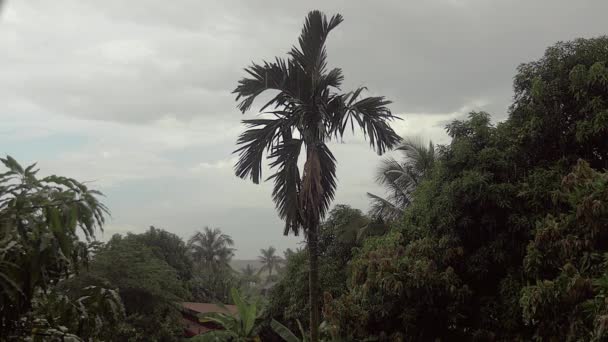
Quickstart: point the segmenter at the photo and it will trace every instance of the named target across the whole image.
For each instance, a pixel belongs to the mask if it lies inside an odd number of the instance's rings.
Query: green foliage
[[[549,160],[565,159],[571,165],[581,158],[588,161],[593,168],[608,168],[608,105],[607,58],[606,48],[608,37],[604,36],[592,39],[579,39],[569,42],[561,42],[547,49],[545,55],[540,60],[521,65],[515,78],[515,102],[512,107],[511,121],[515,124],[515,136],[519,143],[527,145],[523,157],[533,160],[539,158]]]
[[[591,169],[586,162],[580,161],[573,171],[562,181],[562,189],[554,194],[557,205],[564,209],[558,216],[550,214],[538,223],[533,239],[528,246],[524,262],[524,267],[527,274],[536,284],[524,287],[520,302],[522,306],[524,320],[535,328],[535,337],[541,339],[561,338],[567,340],[581,339],[599,341],[608,338],[606,327],[608,316],[608,307],[605,299],[608,274],[608,236],[605,230],[608,225],[608,172],[600,173]]]
[[[118,289],[126,310],[126,321],[128,325],[123,332],[123,338],[135,341],[162,340],[166,341],[177,340],[182,334],[180,319],[181,315],[175,302],[180,301],[190,296],[183,281],[179,279],[177,271],[164,260],[156,256],[152,248],[142,243],[141,236],[130,234],[126,236],[114,235],[103,248],[99,250],[91,263],[89,271],[82,277],[88,277],[90,282],[105,281]]]
[[[36,164],[23,168],[13,157],[0,158],[7,171],[0,175],[0,284],[1,288],[0,299],[0,335],[7,338],[26,338],[41,339],[46,335],[63,336],[74,335],[64,327],[59,327],[54,324],[63,324],[62,316],[47,320],[36,316],[32,309],[50,299],[45,297],[47,293],[53,293],[55,285],[77,272],[90,261],[86,243],[79,240],[78,233],[88,240],[94,239],[96,231],[101,229],[107,209],[97,198],[102,194],[97,191],[88,189],[85,185],[73,179],[54,175],[38,178]],[[92,329],[98,332],[103,324],[99,323]],[[88,308],[83,304],[81,314],[86,313]],[[102,292],[109,293],[107,289],[98,289]]]
[[[604,120],[608,96],[605,79],[608,56],[608,37],[555,44],[539,61],[520,66],[514,83],[515,97],[508,120],[494,127],[487,113],[471,113],[468,119],[456,121],[446,126],[452,141],[448,146],[439,146],[440,156],[417,188],[403,218],[387,236],[367,239],[352,260],[348,291],[338,298],[329,298],[325,308],[326,320],[347,339],[472,340],[603,340],[606,324],[604,299],[607,244],[602,229],[607,226],[604,206],[605,176],[592,171],[608,167],[608,134]],[[572,167],[581,157],[587,164],[579,164],[569,176]]]
[[[234,287],[231,290],[231,297],[237,308],[239,314],[233,314],[224,308],[227,313],[215,312],[202,314],[198,319],[211,321],[216,323],[221,326],[224,330],[218,330],[206,333],[190,339],[190,340],[203,342],[210,341],[232,341],[236,342],[261,341],[258,336],[261,320],[258,314],[258,302],[247,302]]]
[[[321,286],[327,294],[337,297],[346,290],[347,270],[347,263],[352,258],[352,248],[358,245],[356,236],[362,222],[366,222],[367,218],[358,210],[345,205],[336,205],[329,214],[325,222],[321,225],[319,241],[320,268],[319,277]],[[290,253],[286,260],[286,264],[283,270],[282,277],[270,292],[269,300],[268,313],[271,317],[279,321],[284,322],[292,329],[297,329],[296,321],[303,322],[305,328],[308,328],[309,303],[307,299],[309,294],[308,283],[308,271],[309,267],[307,249]]]
[[[34,303],[34,315],[39,323],[43,322],[50,327],[62,327],[84,340],[114,340],[120,336],[117,332],[125,316],[124,308],[120,297],[117,291],[98,286],[91,285],[81,289],[72,289],[61,283],[58,287],[47,293],[40,294]]]
[[[193,268],[193,261],[188,254],[188,248],[182,239],[178,236],[162,229],[151,226],[148,231],[142,234],[132,235],[132,238],[140,242],[151,249],[156,258],[163,260],[170,266],[176,270],[180,280],[187,281],[192,278]]]
[[[291,330],[277,321],[273,319],[271,322],[271,326],[274,332],[276,332],[284,341],[289,342],[307,342],[308,340],[300,322],[297,321],[300,332],[302,338],[298,338]]]

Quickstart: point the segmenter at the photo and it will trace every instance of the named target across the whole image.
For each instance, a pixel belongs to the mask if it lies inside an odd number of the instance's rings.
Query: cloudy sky
[[[255,258],[260,248],[273,245],[282,249],[296,246],[300,238],[282,236],[282,224],[277,218],[270,198],[271,184],[254,185],[233,176],[235,140],[242,128],[232,92],[248,63],[283,55],[297,39],[304,17],[311,8],[344,15],[345,21],[330,37],[328,49],[331,66],[342,67],[346,77],[345,88],[367,85],[371,93],[384,95],[393,100],[392,111],[405,119],[393,126],[403,136],[419,136],[442,144],[448,141],[443,131],[444,124],[473,110],[491,111],[496,122],[505,118],[512,94],[511,81],[518,64],[540,57],[547,46],[557,41],[606,34],[607,0],[484,0],[352,1],[152,0],[142,1],[106,0],[8,0],[0,14],[0,154],[10,154],[24,164],[37,161],[44,172],[70,176],[91,183],[106,194],[112,217],[105,229],[104,239],[118,232],[141,232],[151,225],[162,227],[184,237],[207,225],[221,228],[235,238],[238,258]],[[367,211],[366,191],[378,191],[372,180],[378,158],[359,137],[348,137],[343,144],[333,145],[338,161],[339,187],[335,203],[346,203]]]

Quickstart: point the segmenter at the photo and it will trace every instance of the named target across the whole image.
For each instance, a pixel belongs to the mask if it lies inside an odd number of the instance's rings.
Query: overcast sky
[[[328,47],[330,65],[342,67],[346,78],[345,89],[366,84],[373,95],[384,95],[395,102],[390,109],[404,119],[393,126],[402,136],[419,136],[442,144],[448,141],[443,129],[446,122],[464,116],[469,110],[487,110],[497,122],[505,118],[512,95],[511,84],[517,65],[540,57],[546,47],[557,41],[606,34],[607,0],[504,0],[346,1],[158,0],[136,1],[112,0],[8,0],[0,16],[0,154],[10,154],[24,164],[37,161],[45,173],[55,173],[90,182],[105,193],[113,216],[105,228],[104,239],[118,232],[142,232],[150,225],[164,228],[185,238],[206,225],[218,227],[235,238],[238,259],[256,257],[260,248],[273,245],[281,249],[296,246],[300,238],[284,237],[270,197],[271,184],[254,185],[233,175],[235,139],[242,130],[232,91],[249,63],[285,55],[299,34],[305,14],[312,9],[344,14],[345,20],[330,36]],[[373,183],[374,169],[380,159],[360,137],[348,137],[343,144],[332,145],[338,160],[339,184],[335,203],[345,203],[366,211],[369,205],[364,193],[380,191]]]

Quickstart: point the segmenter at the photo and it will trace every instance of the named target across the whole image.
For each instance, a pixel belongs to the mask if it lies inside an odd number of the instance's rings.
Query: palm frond
[[[274,142],[279,138],[278,135],[280,129],[284,124],[283,120],[279,119],[254,119],[241,121],[246,125],[247,129],[240,135],[237,141],[237,145],[242,145],[232,153],[239,153],[239,158],[235,166],[235,172],[238,177],[243,178],[250,177],[253,182],[258,184],[262,174],[262,161],[264,152],[270,149]]]
[[[370,145],[379,155],[391,149],[399,143],[401,139],[390,126],[389,122],[398,118],[391,113],[387,106],[392,102],[382,97],[367,97],[358,99],[361,93],[365,88],[360,88],[345,97],[346,109],[343,119],[342,132],[350,119],[352,126],[352,121],[356,122],[363,132],[365,136],[369,139]]]
[[[412,165],[413,169],[417,171],[418,174],[422,174],[432,167],[436,158],[436,154],[433,142],[431,140],[427,146],[418,138],[407,138],[402,141],[400,145],[395,148],[396,151],[402,151],[406,162]]]
[[[328,20],[326,16],[318,10],[313,10],[307,16],[301,34],[298,40],[300,47],[293,47],[289,54],[299,65],[303,69],[310,75],[317,74],[321,74],[325,71],[327,55],[325,47],[325,43],[329,33],[332,30],[343,21],[343,17],[339,14],[334,15]]]
[[[303,141],[299,139],[287,139],[275,147],[269,158],[274,159],[270,166],[279,169],[267,179],[274,179],[274,186],[272,196],[278,210],[279,216],[285,223],[284,234],[287,235],[290,231],[297,235],[302,223],[302,219],[298,203],[301,182],[300,173],[298,166],[298,160],[302,147]]]
[[[239,110],[244,113],[249,109],[257,97],[266,90],[277,90],[281,92],[288,92],[287,86],[289,78],[289,69],[287,64],[284,60],[277,58],[275,62],[264,62],[262,65],[254,63],[249,67],[244,70],[252,77],[241,79],[233,93],[237,93],[236,101],[242,100],[238,105]]]
[[[380,217],[388,221],[391,221],[397,219],[403,215],[404,209],[399,207],[387,200],[379,196],[367,192],[367,196],[372,200],[370,211],[370,215],[373,217]]]

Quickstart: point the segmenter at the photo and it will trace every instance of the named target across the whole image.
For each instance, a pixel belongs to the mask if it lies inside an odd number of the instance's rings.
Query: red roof
[[[197,313],[204,313],[215,312],[235,314],[239,311],[235,305],[224,305],[224,308],[216,304],[208,303],[186,302],[182,302],[181,304],[183,308],[184,308]]]
[[[181,303],[182,309],[182,324],[184,328],[184,334],[189,337],[205,333],[209,331],[216,330],[221,328],[215,323],[204,320],[200,320],[197,315],[214,312],[222,313],[235,314],[239,311],[235,305],[228,305],[222,306],[210,303],[183,302]]]

